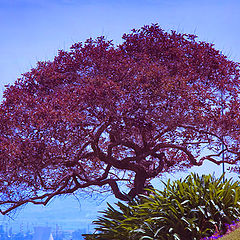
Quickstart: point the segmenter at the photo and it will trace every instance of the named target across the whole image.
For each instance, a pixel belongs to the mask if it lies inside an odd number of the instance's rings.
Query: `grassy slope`
[[[240,228],[239,228],[234,231],[219,239],[222,240],[240,240]]]

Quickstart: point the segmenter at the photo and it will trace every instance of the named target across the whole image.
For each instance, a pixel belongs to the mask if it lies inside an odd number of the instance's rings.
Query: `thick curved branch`
[[[123,194],[120,190],[116,181],[117,180],[111,179],[105,181],[109,184],[110,188],[111,186],[112,191],[116,198],[117,198],[124,201],[128,201],[132,200],[135,196],[144,192],[145,182],[146,184],[146,180],[148,177],[148,173],[147,175],[146,171],[142,170],[137,172],[134,179],[134,185],[132,189],[127,194]]]
[[[196,132],[200,133],[201,134],[209,135],[215,137],[221,141],[223,143],[224,143],[223,140],[222,136],[220,137],[217,135],[211,132],[200,129],[197,129],[196,127],[184,125],[179,125],[179,127],[186,128],[193,130]]]
[[[199,163],[196,160],[196,159],[193,154],[189,151],[188,151],[186,147],[181,146],[173,144],[167,143],[159,143],[161,144],[157,144],[153,149],[154,152],[156,152],[160,150],[160,149],[169,148],[178,149],[184,152],[187,156],[190,161],[193,165],[197,165],[198,167]]]
[[[107,166],[103,174],[99,177],[94,180],[85,182],[86,183],[79,183],[76,177],[80,177],[74,171],[69,175],[59,181],[61,183],[63,183],[57,190],[51,193],[47,193],[40,196],[33,197],[28,199],[17,201],[10,201],[12,200],[6,201],[0,201],[0,205],[7,204],[11,204],[13,205],[4,211],[0,209],[0,213],[4,215],[17,208],[27,203],[39,204],[46,205],[54,196],[65,194],[72,193],[80,188],[85,188],[91,186],[102,186],[108,184],[108,180],[106,180],[107,177],[111,168],[111,165],[107,165]],[[73,184],[74,182],[74,187],[67,189],[65,188],[67,188]],[[69,181],[72,179],[72,182]]]
[[[157,154],[159,153],[155,153],[151,155],[154,156],[152,157],[158,158],[159,162],[158,163],[158,167],[148,172],[148,176],[151,178],[155,177],[163,170],[164,164],[164,160],[166,160],[165,154],[163,153]]]
[[[108,156],[112,156],[112,149],[117,146],[125,146],[125,147],[133,149],[136,155],[136,156],[142,153],[142,149],[136,144],[134,142],[128,141],[119,140],[115,142],[109,144],[107,152],[108,152]]]
[[[47,193],[40,196],[38,196],[31,198],[23,200],[17,201],[10,201],[12,200],[6,201],[0,201],[0,205],[5,204],[14,204],[6,210],[4,211],[0,209],[1,214],[5,215],[6,214],[14,209],[15,209],[27,203],[40,204],[45,205],[55,196],[61,194],[61,193],[67,186],[69,182],[70,178],[70,176],[66,176],[64,180],[65,182],[62,186],[53,193]],[[44,199],[46,200],[43,200]]]
[[[207,160],[210,161],[216,164],[217,165],[219,165],[223,163],[231,164],[232,165],[237,163],[240,159],[240,157],[238,157],[234,160],[229,161],[225,160],[217,160],[212,157],[215,155],[209,155],[207,156],[206,156],[200,159],[199,164],[200,165],[202,165],[206,159]]]
[[[94,152],[98,152],[100,150],[98,145],[99,139],[101,135],[108,126],[110,124],[111,120],[111,118],[109,118],[109,120],[101,125],[98,129],[93,137],[93,141],[91,142],[91,146],[94,151]]]
[[[109,150],[108,154],[103,153],[96,142],[93,142],[92,145],[92,147],[96,157],[100,158],[99,159],[107,164],[109,164],[118,169],[129,170],[136,171],[139,167],[139,165],[130,162],[135,160],[135,158],[131,158],[131,156],[129,160],[129,157],[124,160],[124,159],[120,161],[109,154],[111,154],[111,150]]]
[[[121,192],[118,186],[116,181],[113,179],[109,179],[107,182],[111,188],[113,193],[115,197],[119,199],[124,201],[128,201],[129,199],[125,194],[121,193]]]
[[[149,178],[150,177],[148,173],[147,172],[142,170],[143,171],[138,171],[135,176],[134,181],[134,186],[129,192],[127,195],[128,198],[133,199],[135,196],[144,192],[144,189],[147,178]]]

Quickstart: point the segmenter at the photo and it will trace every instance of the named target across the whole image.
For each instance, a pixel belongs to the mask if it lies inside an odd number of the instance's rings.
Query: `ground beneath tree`
[[[219,234],[219,233],[216,229],[216,233],[212,236],[208,238],[204,238],[200,240],[206,240],[221,239],[225,240],[225,237],[226,237],[231,233],[237,229],[240,229],[240,222],[238,219],[238,221],[232,224],[228,225],[228,230],[226,234],[224,235]],[[233,239],[231,238],[228,240],[234,240],[234,237]],[[227,240],[228,238],[226,239]]]

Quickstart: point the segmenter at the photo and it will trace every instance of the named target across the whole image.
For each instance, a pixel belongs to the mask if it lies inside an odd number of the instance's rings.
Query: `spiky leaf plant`
[[[140,196],[129,204],[117,203],[118,210],[109,205],[107,210],[103,211],[103,216],[99,218],[93,223],[97,225],[96,229],[96,233],[85,235],[85,239],[90,240],[96,239],[107,240],[137,240],[187,240],[185,239],[197,240],[212,235],[216,230],[223,234],[226,232],[226,224],[236,220],[240,214],[240,191],[239,182],[234,182],[231,180],[223,180],[223,176],[216,178],[210,175],[205,175],[201,176],[193,173],[186,178],[171,182],[168,180],[163,190],[158,190],[148,189],[148,194]]]

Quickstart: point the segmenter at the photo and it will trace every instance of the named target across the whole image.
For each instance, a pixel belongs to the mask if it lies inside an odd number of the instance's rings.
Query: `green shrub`
[[[106,211],[102,211],[103,215],[93,222],[97,225],[96,233],[85,235],[85,239],[90,240],[96,239],[107,240],[134,240],[138,239],[167,240],[189,239],[196,240],[212,235],[217,229],[221,234],[226,232],[226,225],[239,218],[240,208],[239,196],[240,192],[239,182],[232,182],[232,180],[227,180],[223,181],[223,176],[218,179],[216,179],[210,175],[206,175],[200,176],[196,174],[192,174],[184,179],[177,180],[172,182],[168,181],[162,191],[149,189],[147,195],[142,195],[129,204],[117,203],[118,210],[109,205]]]

